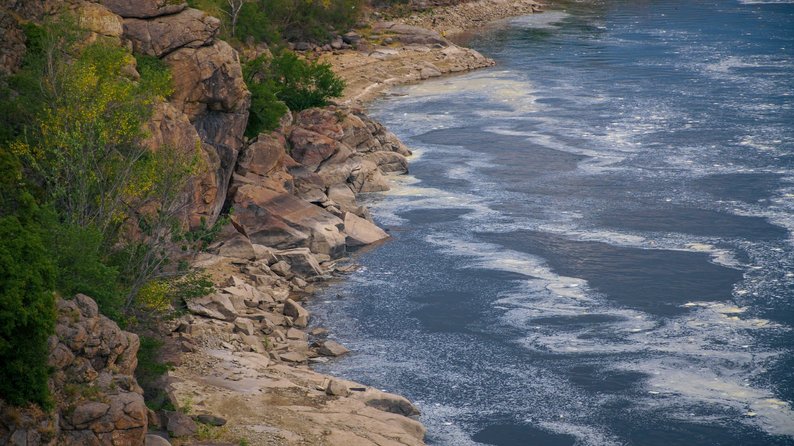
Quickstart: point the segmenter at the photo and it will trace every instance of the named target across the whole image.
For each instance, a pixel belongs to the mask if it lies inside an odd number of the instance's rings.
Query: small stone
[[[332,396],[339,396],[343,397],[348,396],[350,392],[347,386],[341,382],[336,380],[331,380],[325,390],[326,394]]]
[[[335,357],[343,355],[350,352],[349,350],[340,344],[334,341],[329,340],[317,344],[317,352],[324,356],[331,356]]]
[[[272,271],[279,275],[283,277],[287,277],[290,273],[291,266],[282,260],[270,266],[271,271]]]
[[[305,340],[308,338],[307,337],[306,333],[300,330],[293,328],[291,328],[287,330],[286,335],[286,339],[291,340]]]
[[[234,322],[235,327],[235,331],[242,333],[246,335],[254,335],[255,331],[253,324],[251,320],[246,318],[237,318]]]
[[[307,361],[307,357],[301,353],[292,351],[287,352],[279,354],[280,359],[286,362],[295,363],[302,363]]]
[[[284,304],[283,314],[292,318],[293,318],[293,325],[300,327],[306,327],[308,324],[309,312],[303,308],[300,304],[290,299],[287,299]]]

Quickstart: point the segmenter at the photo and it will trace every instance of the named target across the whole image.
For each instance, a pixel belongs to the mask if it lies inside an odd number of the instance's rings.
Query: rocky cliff
[[[406,173],[409,150],[390,132],[356,108],[336,106],[312,109],[283,117],[281,128],[248,141],[243,138],[250,102],[237,51],[218,38],[219,20],[173,0],[145,0],[134,2],[115,0],[48,0],[36,1],[4,0],[0,5],[0,60],[6,73],[18,68],[26,49],[22,23],[39,20],[68,7],[95,39],[108,39],[139,53],[160,58],[171,68],[175,90],[169,100],[156,104],[144,144],[153,151],[166,145],[188,152],[200,147],[206,169],[196,178],[184,199],[184,222],[191,226],[215,222],[222,210],[231,211],[231,222],[216,245],[196,263],[214,278],[219,292],[184,303],[190,314],[175,323],[172,336],[185,355],[170,374],[168,391],[174,406],[189,412],[147,413],[140,388],[133,376],[139,339],[98,313],[96,304],[85,295],[58,302],[58,330],[51,340],[52,389],[57,409],[48,414],[34,408],[18,409],[0,403],[0,443],[20,445],[163,444],[164,438],[196,439],[196,420],[219,414],[227,418],[225,440],[248,439],[250,444],[273,444],[421,444],[425,429],[410,417],[419,413],[406,399],[358,384],[318,375],[307,368],[308,364],[348,352],[318,329],[308,332],[309,314],[299,302],[313,291],[317,283],[349,270],[337,262],[353,249],[389,238],[388,234],[375,225],[357,194],[388,190],[387,175]],[[161,436],[147,435],[149,421]],[[260,398],[249,398],[255,389]]]
[[[98,313],[97,304],[88,296],[78,295],[73,299],[57,301],[58,318],[55,335],[50,337],[50,354],[48,362],[54,371],[49,383],[57,406],[53,413],[45,413],[36,407],[24,408],[11,407],[0,401],[0,443],[17,446],[40,445],[130,445],[143,444],[148,424],[148,411],[144,403],[143,392],[132,375],[137,365],[138,336],[120,329],[117,324]]]

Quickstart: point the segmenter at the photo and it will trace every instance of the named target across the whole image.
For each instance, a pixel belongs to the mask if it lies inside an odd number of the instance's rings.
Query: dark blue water
[[[385,99],[374,106],[375,115],[416,150],[411,176],[399,179],[393,191],[372,199],[375,218],[391,230],[394,240],[358,258],[364,268],[320,297],[311,308],[333,335],[356,352],[322,369],[410,397],[421,407],[431,445],[794,445],[794,85],[794,3],[688,0],[578,3],[539,15],[515,19],[466,42],[497,60],[498,67],[400,89],[405,96]]]

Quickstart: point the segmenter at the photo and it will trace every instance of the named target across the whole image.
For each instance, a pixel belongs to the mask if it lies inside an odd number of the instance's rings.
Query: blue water
[[[363,269],[323,293],[311,306],[319,322],[355,353],[321,369],[408,396],[419,405],[431,445],[794,445],[794,57],[794,3],[708,0],[578,3],[537,15],[513,19],[476,36],[466,43],[497,60],[495,68],[406,87],[372,107],[374,114],[416,151],[411,176],[399,178],[393,190],[370,200],[376,219],[391,231],[393,240],[358,257]]]

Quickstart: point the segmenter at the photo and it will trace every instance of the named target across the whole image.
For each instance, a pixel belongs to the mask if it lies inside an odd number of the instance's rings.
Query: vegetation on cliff
[[[142,145],[144,123],[150,118],[153,106],[171,93],[170,73],[158,59],[139,57],[137,61],[126,49],[98,38],[91,42],[72,17],[64,15],[42,26],[28,25],[26,30],[28,50],[21,70],[0,82],[4,89],[0,142],[2,189],[0,196],[0,350],[0,396],[15,405],[29,401],[48,406],[47,340],[54,328],[54,292],[68,297],[81,292],[95,297],[103,313],[127,323],[136,314],[138,289],[164,273],[170,258],[168,243],[186,238],[177,218],[180,193],[200,166],[197,153],[184,153],[166,146],[152,152]]]

